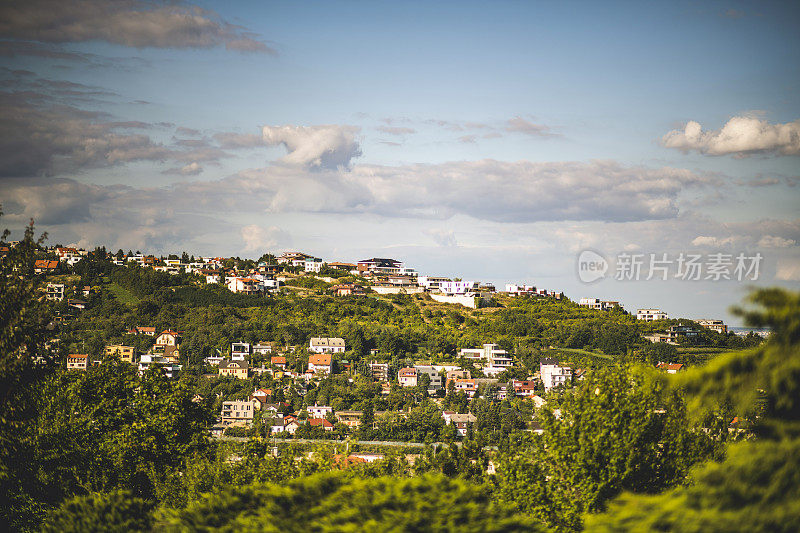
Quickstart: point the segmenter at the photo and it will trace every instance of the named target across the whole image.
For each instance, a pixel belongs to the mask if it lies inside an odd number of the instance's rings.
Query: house
[[[54,272],[58,266],[58,261],[42,260],[36,260],[34,263],[34,272],[37,274],[45,274]]]
[[[666,372],[669,374],[675,374],[683,370],[683,364],[667,363],[662,362],[657,365],[657,368]]]
[[[467,378],[458,378],[454,380],[454,391],[458,392],[462,392],[466,394],[470,398],[474,396],[478,388],[475,380]]]
[[[728,329],[722,320],[716,319],[700,319],[695,322],[704,328],[717,332],[724,335],[727,334]]]
[[[479,282],[473,281],[443,281],[439,283],[438,291],[446,295],[473,295],[479,291]]]
[[[174,364],[174,362],[160,354],[145,354],[140,357],[138,370],[141,375],[153,365],[160,367],[164,375],[169,378],[176,377],[182,369],[182,365]]]
[[[229,290],[234,293],[255,294],[262,292],[264,288],[258,279],[247,277],[231,276],[233,277],[226,277],[226,284]]]
[[[65,284],[48,283],[46,290],[46,299],[52,301],[60,301],[64,299],[65,291]]]
[[[342,423],[351,428],[355,428],[359,427],[363,411],[341,410],[336,413],[336,417],[338,421]]]
[[[82,257],[86,252],[72,247],[57,247],[55,251],[59,261],[67,262],[69,265],[73,265],[80,261]]]
[[[311,255],[300,252],[286,252],[280,255],[277,259],[278,264],[288,264],[295,267],[304,267],[306,260],[315,258]]]
[[[272,356],[271,359],[271,364],[281,370],[284,370],[286,365],[286,357],[284,356]]]
[[[231,344],[231,359],[236,360],[243,361],[246,357],[250,355],[250,343],[236,342]]]
[[[312,418],[325,418],[328,414],[333,412],[333,408],[330,406],[320,406],[315,404],[314,406],[308,406],[306,409],[309,414]]]
[[[155,339],[155,344],[157,347],[174,346],[178,346],[181,341],[181,336],[179,332],[171,330],[165,330]]]
[[[534,396],[535,392],[536,384],[534,381],[526,380],[512,380],[511,385],[516,396],[525,397],[530,397]]]
[[[295,418],[284,417],[284,432],[294,435],[296,431],[300,426],[299,421]]]
[[[328,353],[324,354],[317,354],[309,356],[308,371],[312,373],[319,373],[330,374],[332,371],[332,358],[331,354]]]
[[[82,310],[86,308],[87,302],[77,299],[68,299],[67,304],[68,306],[73,308]]]
[[[313,258],[307,258],[304,262],[304,272],[310,272],[319,273],[321,269],[324,264],[321,258],[311,257]]]
[[[311,418],[307,420],[308,424],[313,427],[322,427],[326,431],[333,431],[334,426],[331,422],[326,419],[322,418]]]
[[[451,281],[450,278],[443,277],[429,276],[419,276],[417,279],[418,286],[422,287],[427,291],[431,292],[435,291],[439,291],[441,283]]]
[[[365,294],[365,289],[360,285],[349,283],[343,284],[335,285],[329,289],[334,292],[338,296],[362,295]]]
[[[407,387],[416,387],[418,382],[418,374],[416,368],[410,367],[401,368],[398,372],[398,382],[400,386]]]
[[[260,407],[260,403],[252,399],[244,400],[224,401],[222,405],[221,420],[222,424],[228,426],[233,425],[244,426],[248,426],[252,425],[255,413]]]
[[[649,309],[637,309],[637,320],[650,321],[664,320],[668,319],[667,313],[663,312],[659,309],[647,308]]]
[[[499,349],[499,346],[495,344],[484,344],[482,348],[478,349],[464,349],[460,350],[459,355],[464,358],[480,362],[483,368],[483,372],[488,375],[495,375],[500,373],[513,367],[513,359],[509,356],[507,351]]]
[[[417,372],[417,378],[418,384],[422,375],[427,375],[429,378],[428,390],[429,394],[433,393],[442,388],[442,380],[441,376],[433,366],[415,365],[414,368]]]
[[[136,355],[136,350],[134,346],[116,345],[110,345],[105,347],[104,354],[107,357],[117,356],[121,360],[128,363],[135,363]]]
[[[677,344],[683,338],[690,338],[698,336],[699,332],[690,326],[679,324],[680,325],[670,326],[666,333],[669,339],[669,343]]]
[[[231,376],[242,379],[247,379],[249,374],[249,365],[247,361],[242,361],[224,360],[218,364],[218,374],[221,376]]]
[[[310,351],[318,353],[340,353],[345,351],[345,341],[341,338],[310,338]]]
[[[131,333],[136,334],[142,334],[151,336],[155,336],[156,332],[155,327],[141,326],[135,326],[131,331]]]
[[[272,393],[272,389],[266,389],[261,388],[257,389],[253,392],[252,397],[257,398],[262,398],[266,400],[267,398],[271,397]]]
[[[445,420],[445,425],[454,425],[459,436],[463,437],[467,436],[468,428],[474,424],[477,420],[476,416],[470,413],[466,414],[460,414],[446,411],[441,415]]]
[[[337,262],[332,262],[327,264],[331,268],[349,271],[357,270],[357,265],[353,263]]]
[[[595,298],[581,298],[578,304],[579,306],[586,307],[591,309],[600,310],[606,311],[620,306],[619,301],[603,301],[599,299]]]
[[[285,419],[281,416],[274,416],[270,418],[262,418],[262,422],[265,428],[269,428],[271,434],[276,434],[285,432]]]
[[[385,258],[372,258],[359,261],[357,265],[357,270],[362,274],[385,275],[394,275],[399,274],[403,264],[401,261]]]
[[[88,367],[88,354],[68,354],[66,362],[67,370],[77,370],[86,371]]]
[[[446,372],[446,386],[449,386],[449,383],[457,379],[471,379],[471,375],[470,371],[466,370],[451,370]]]
[[[252,348],[254,354],[266,355],[273,352],[273,347],[271,343],[258,343],[260,344],[255,344]]]
[[[572,380],[572,370],[570,367],[560,366],[559,361],[551,358],[542,358],[540,361],[540,375],[546,392],[553,388],[567,384]]]
[[[380,382],[388,382],[388,375],[389,365],[386,363],[380,363],[374,362],[369,364],[370,369],[373,379]]]
[[[177,346],[168,345],[163,347],[162,355],[168,362],[173,363],[177,363],[180,358],[179,347]]]

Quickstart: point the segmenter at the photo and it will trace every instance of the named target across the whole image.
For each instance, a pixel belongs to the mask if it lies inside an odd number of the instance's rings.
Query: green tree
[[[135,532],[145,532],[151,530],[153,504],[145,501],[132,495],[129,491],[120,490],[109,493],[93,493],[86,496],[79,496],[66,501],[49,513],[41,529],[45,533],[69,533],[116,532],[120,533]]]

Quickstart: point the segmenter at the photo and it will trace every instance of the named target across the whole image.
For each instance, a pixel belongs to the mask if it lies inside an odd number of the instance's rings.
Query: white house
[[[321,269],[324,264],[321,258],[309,258],[304,261],[304,270],[307,272],[313,272],[318,273]]]
[[[473,281],[441,281],[438,288],[441,293],[449,295],[465,295],[477,292],[479,288],[479,282]]]
[[[308,406],[306,410],[309,414],[309,418],[325,418],[328,413],[333,413],[333,408],[330,406],[320,406],[316,404],[312,406]]]
[[[427,276],[419,276],[417,279],[418,285],[428,291],[438,291],[441,283],[446,282],[451,280],[445,277]]]
[[[478,349],[462,349],[459,354],[463,358],[479,361],[485,361],[482,364],[484,373],[488,375],[495,375],[513,367],[513,359],[509,355],[507,351],[500,349],[497,344],[484,344],[482,348]]]
[[[245,360],[246,357],[250,355],[250,343],[237,342],[231,344],[231,359],[240,361]]]
[[[580,298],[578,305],[592,309],[601,310],[609,310],[615,307],[619,307],[619,301],[603,301],[597,298]]]
[[[637,314],[637,320],[649,321],[664,320],[668,318],[667,313],[663,312],[659,309],[638,309]]]
[[[311,352],[322,353],[340,353],[345,351],[345,341],[341,338],[311,338],[309,347]]]
[[[570,367],[560,366],[558,360],[549,358],[544,358],[540,360],[540,375],[546,392],[555,387],[567,384],[571,381],[573,372]]]

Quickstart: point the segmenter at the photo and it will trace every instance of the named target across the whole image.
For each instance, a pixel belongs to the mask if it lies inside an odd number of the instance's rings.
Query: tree
[[[743,415],[756,409],[758,416],[743,420],[745,429],[748,423],[758,440],[731,444],[727,448],[724,460],[705,464],[696,468],[688,485],[663,494],[652,496],[625,493],[612,503],[607,513],[586,518],[587,529],[591,531],[722,531],[787,532],[800,530],[800,406],[800,293],[791,293],[776,288],[754,291],[747,299],[761,308],[751,310],[735,309],[749,325],[769,328],[773,331],[767,343],[754,349],[719,356],[708,364],[672,378],[672,385],[687,391],[692,416],[700,420],[721,403],[727,403]]]
[[[705,455],[711,439],[702,432],[691,432],[680,394],[666,388],[665,377],[653,369],[642,367],[608,367],[595,370],[562,400],[560,418],[556,417],[552,409],[545,408],[542,414],[543,436],[531,443],[526,452],[509,454],[501,462],[499,469],[500,496],[506,501],[513,502],[560,531],[580,528],[582,513],[603,511],[607,501],[624,490],[650,493],[662,490],[684,479],[691,465]]]
[[[7,255],[0,259],[0,502],[0,518],[10,529],[20,529],[28,522],[35,519],[39,506],[29,495],[35,491],[35,482],[29,476],[29,456],[35,429],[34,422],[37,412],[36,391],[53,366],[53,357],[43,350],[43,333],[48,320],[36,304],[34,266],[37,251],[47,234],[35,239],[33,220],[25,229],[23,239],[10,249]],[[5,242],[10,234],[7,229],[2,235],[0,242]]]
[[[136,497],[128,491],[121,490],[108,493],[93,493],[86,496],[79,496],[66,501],[48,514],[41,530],[48,533],[69,533],[116,532],[120,533],[133,532],[145,532],[151,530],[153,504]]]
[[[212,493],[192,502],[183,510],[169,510],[161,513],[154,529],[167,531],[206,530],[243,530],[272,532],[295,531],[345,531],[512,532],[541,530],[529,517],[510,513],[492,501],[487,487],[438,475],[426,475],[410,478],[381,477],[374,479],[348,479],[347,474],[330,472],[297,479],[285,484],[251,484]]]

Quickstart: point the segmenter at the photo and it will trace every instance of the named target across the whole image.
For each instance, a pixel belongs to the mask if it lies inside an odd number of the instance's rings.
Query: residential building
[[[450,281],[450,278],[443,277],[429,276],[419,276],[417,279],[418,286],[422,287],[427,291],[431,292],[435,291],[439,291],[441,283]]]
[[[537,290],[535,286],[529,285],[506,284],[505,289],[508,294],[512,296],[533,296],[537,295]]]
[[[156,336],[156,331],[155,327],[141,326],[136,326],[129,332],[135,334],[142,334],[152,336]]]
[[[333,408],[330,406],[321,406],[314,404],[316,405],[306,407],[306,410],[311,418],[325,418],[328,414],[333,412]]]
[[[321,354],[314,354],[309,357],[308,367],[308,371],[315,374],[319,373],[326,374],[330,374],[332,371],[332,355],[329,353],[325,353]]]
[[[684,338],[692,338],[698,336],[699,332],[692,327],[682,324],[670,326],[666,333],[670,343],[675,344],[679,343]]]
[[[277,258],[277,262],[280,264],[287,264],[296,267],[304,267],[306,260],[313,259],[313,256],[300,252],[286,252]]]
[[[571,382],[572,376],[572,368],[560,365],[558,360],[550,358],[542,358],[540,361],[540,375],[544,386],[544,390],[548,391],[555,387],[566,385]]]
[[[460,414],[448,411],[444,411],[442,416],[445,420],[446,425],[454,425],[459,436],[464,437],[467,435],[469,427],[473,425],[477,420],[476,416],[470,413],[464,414]]]
[[[231,376],[242,379],[247,379],[249,375],[249,365],[247,361],[222,360],[218,366],[218,374],[221,376]]]
[[[446,372],[446,385],[448,387],[450,382],[458,379],[471,379],[471,375],[470,371],[466,370],[451,370]]]
[[[261,343],[255,344],[252,348],[253,354],[265,355],[273,352],[273,345],[270,343]]]
[[[155,345],[159,347],[170,346],[178,346],[181,341],[181,335],[179,332],[171,330],[165,330],[157,337],[155,341]]]
[[[59,262],[54,260],[36,260],[34,263],[34,272],[37,274],[45,274],[54,272],[57,268]]]
[[[222,424],[228,426],[233,425],[248,426],[252,425],[255,413],[259,409],[261,405],[257,400],[251,399],[243,400],[224,401],[222,405],[221,418]]]
[[[334,431],[334,426],[331,422],[326,419],[322,418],[311,418],[307,420],[308,424],[313,427],[322,427],[324,431]]]
[[[67,304],[70,308],[71,307],[82,310],[86,308],[87,302],[77,299],[68,299]]]
[[[529,380],[512,380],[510,383],[513,389],[514,395],[522,397],[531,397],[535,395],[536,382]]]
[[[228,288],[232,293],[256,294],[264,291],[264,288],[258,279],[251,277],[246,277],[232,276],[230,277],[226,277],[225,281]]]
[[[359,261],[357,265],[357,270],[363,274],[367,273],[381,275],[395,275],[399,274],[403,264],[401,261],[385,258],[372,258]]]
[[[334,292],[338,296],[362,295],[365,294],[365,289],[361,285],[350,283],[341,284],[335,285],[329,289]]]
[[[578,305],[592,309],[601,310],[607,311],[615,307],[619,307],[619,301],[605,301],[595,298],[580,298]]]
[[[383,382],[388,382],[388,377],[389,365],[386,363],[380,363],[374,362],[369,365],[373,377],[376,381]]]
[[[305,272],[310,272],[319,273],[321,269],[324,264],[323,260],[320,258],[309,258],[304,261],[304,268]]]
[[[310,351],[318,353],[341,353],[345,351],[345,341],[341,338],[311,338],[309,346],[310,347]]]
[[[136,350],[134,346],[116,345],[110,345],[105,347],[104,354],[107,357],[117,356],[121,360],[131,364],[136,362]]]
[[[694,322],[705,328],[716,332],[724,335],[727,334],[728,329],[722,320],[716,319],[701,319]]]
[[[417,386],[418,380],[418,373],[416,368],[410,367],[403,367],[398,372],[398,382],[400,386],[407,387],[413,387]]]
[[[434,393],[443,386],[441,376],[433,366],[419,365],[415,365],[414,368],[417,372],[417,379],[418,383],[423,374],[429,377],[428,393]]]
[[[150,367],[154,365],[161,368],[161,370],[166,377],[171,378],[176,377],[182,369],[182,365],[175,364],[169,359],[159,354],[143,354],[139,359],[139,363],[138,368],[140,375],[147,371]]]
[[[68,354],[66,362],[67,370],[79,370],[83,371],[87,370],[88,366],[88,354]]]
[[[363,413],[363,411],[345,410],[341,410],[336,413],[336,417],[338,421],[351,428],[355,428],[359,427]]]
[[[281,370],[284,370],[286,365],[286,357],[284,356],[272,356],[270,361],[272,365],[276,367]]]
[[[682,364],[668,363],[661,362],[656,367],[670,374],[675,374],[682,370],[683,366]]]
[[[447,295],[468,295],[477,293],[479,290],[479,282],[473,281],[443,281],[439,283],[438,291]]]
[[[47,286],[46,299],[52,301],[60,301],[64,299],[65,293],[65,284],[48,283]]]
[[[483,372],[488,375],[495,375],[500,373],[513,367],[513,358],[509,355],[507,351],[500,349],[498,345],[494,344],[484,344],[482,348],[478,349],[464,349],[460,350],[459,355],[464,358],[482,362]]]
[[[352,263],[340,262],[332,262],[327,265],[332,268],[337,269],[349,271],[357,270],[357,264]]]
[[[231,360],[244,361],[250,354],[251,347],[249,343],[240,342],[236,342],[231,344]]]
[[[668,319],[667,313],[663,312],[659,309],[647,308],[649,309],[637,309],[637,320],[650,321],[664,320]]]

